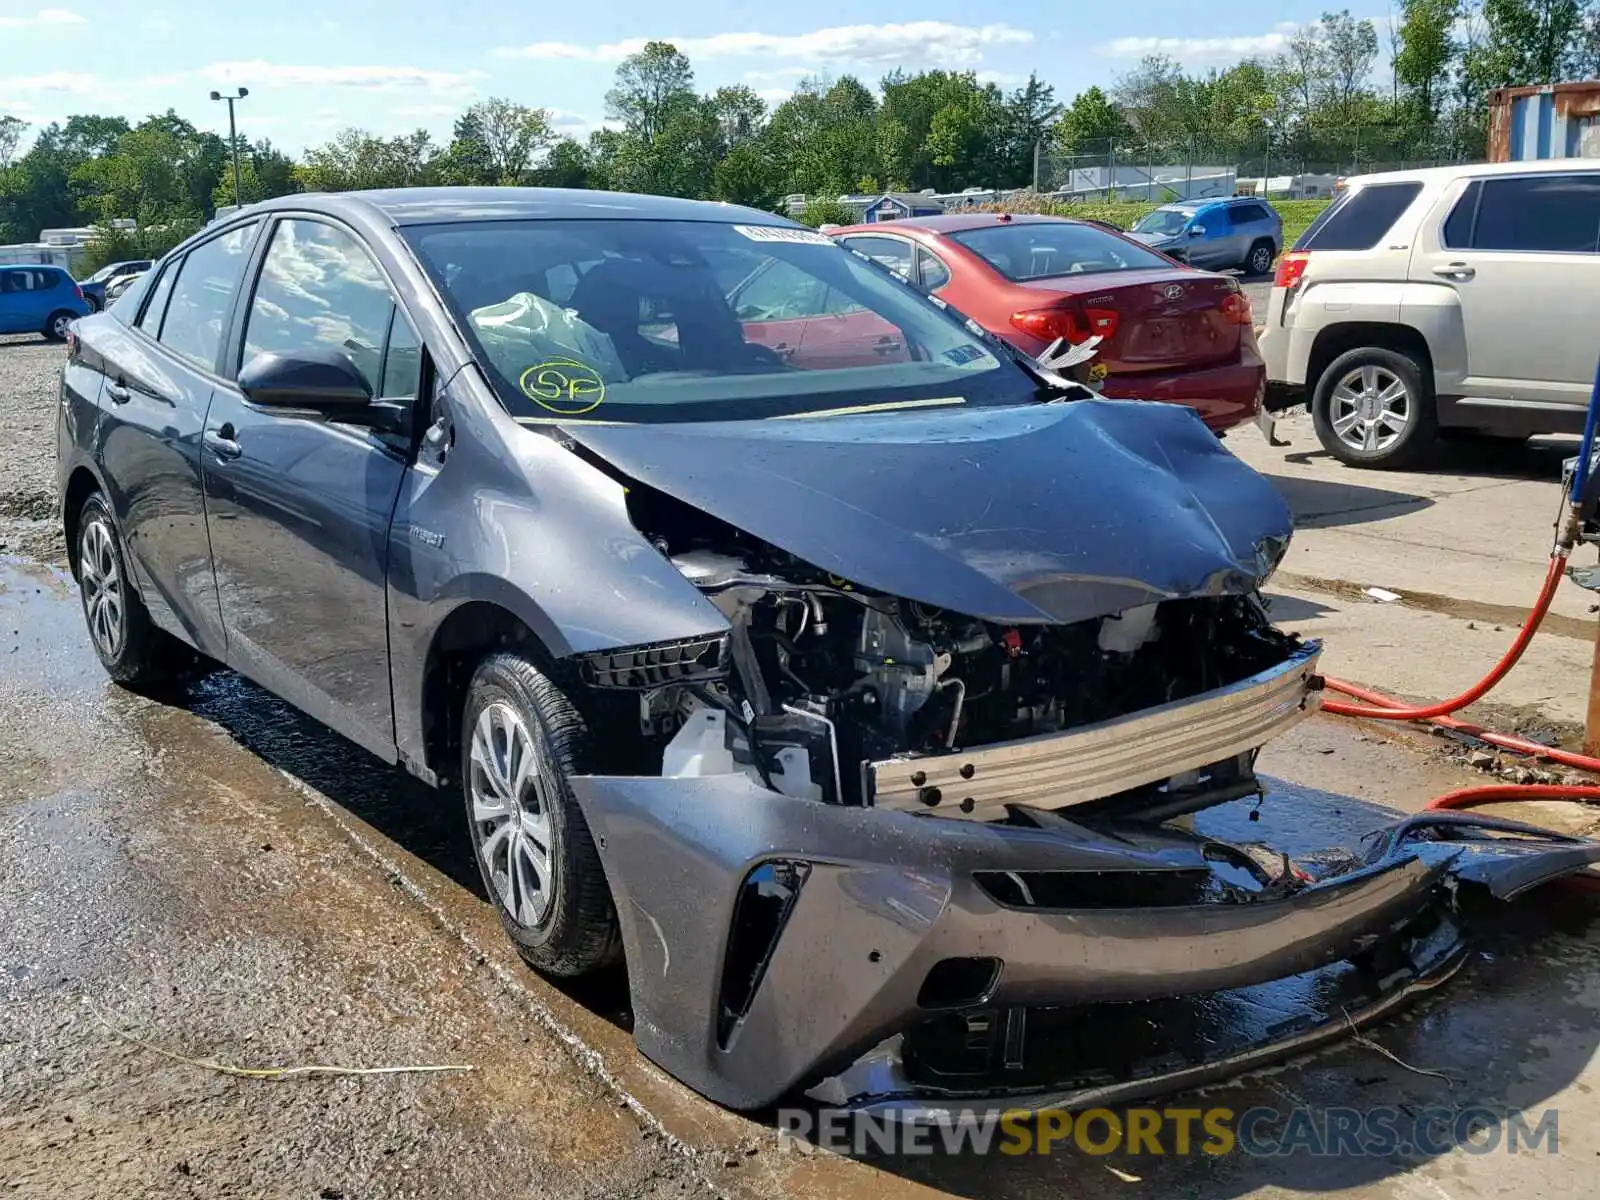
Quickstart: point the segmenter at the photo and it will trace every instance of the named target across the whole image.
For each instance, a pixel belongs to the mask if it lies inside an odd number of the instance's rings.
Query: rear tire
[[[551,976],[572,977],[590,974],[622,959],[622,946],[614,905],[592,835],[566,779],[596,762],[598,747],[585,719],[559,684],[521,653],[500,651],[483,660],[469,684],[461,729],[461,782],[475,858],[488,894],[507,933],[530,966]]]
[[[85,302],[89,310],[89,315],[93,315],[101,310],[101,303],[91,294],[86,293],[84,297]]]
[[[154,624],[131,581],[120,537],[109,508],[100,492],[89,496],[80,511],[73,559],[86,623],[94,649],[109,677],[132,690],[148,690],[175,682],[194,669],[198,659],[194,651]]]
[[[1322,447],[1345,464],[1361,468],[1396,469],[1415,463],[1433,443],[1439,430],[1431,377],[1415,360],[1403,353],[1378,346],[1350,350],[1330,363],[1319,378],[1311,403],[1314,426]]]
[[[44,336],[54,341],[65,341],[69,334],[72,322],[77,319],[78,314],[65,310],[60,310],[50,315],[42,332]]]
[[[1242,265],[1244,275],[1248,277],[1258,277],[1267,275],[1271,270],[1275,257],[1274,246],[1270,240],[1262,239],[1252,245]]]

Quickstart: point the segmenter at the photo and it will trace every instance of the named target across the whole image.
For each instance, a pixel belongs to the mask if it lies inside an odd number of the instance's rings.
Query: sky
[[[1165,53],[1191,69],[1226,65],[1248,54],[1272,55],[1283,49],[1299,22],[1315,21],[1326,0],[1286,0],[1228,11],[1171,0],[1127,0],[1114,4],[1021,0],[990,10],[1004,18],[987,22],[970,2],[926,0],[892,19],[874,20],[882,11],[830,0],[788,5],[731,0],[717,5],[616,0],[601,5],[495,0],[272,0],[260,4],[170,0],[0,0],[0,110],[39,126],[84,111],[134,119],[170,108],[200,127],[227,134],[226,105],[209,101],[209,91],[248,88],[250,95],[236,106],[240,133],[296,153],[350,125],[387,135],[422,127],[446,141],[455,115],[473,101],[497,95],[552,111],[558,131],[581,138],[605,120],[604,97],[618,61],[653,38],[671,41],[690,56],[700,91],[745,82],[776,104],[806,75],[854,73],[872,84],[893,67],[969,69],[1010,89],[1036,70],[1063,101],[1094,83],[1106,87],[1147,53]],[[1387,8],[1351,5],[1354,16],[1385,16]]]

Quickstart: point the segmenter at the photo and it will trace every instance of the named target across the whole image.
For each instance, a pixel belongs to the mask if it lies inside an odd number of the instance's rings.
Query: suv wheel
[[[1243,265],[1244,273],[1249,276],[1264,276],[1271,271],[1275,255],[1272,243],[1263,239],[1253,244]]]
[[[469,686],[463,718],[461,778],[474,852],[486,890],[504,927],[529,965],[549,975],[570,977],[590,973],[621,959],[621,941],[613,903],[593,839],[566,778],[594,760],[596,747],[585,720],[562,689],[534,663],[514,652],[492,654],[479,666]]]
[[[1438,431],[1431,381],[1411,357],[1387,348],[1370,347],[1352,350],[1336,358],[1322,373],[1315,390],[1311,407],[1318,440],[1329,453],[1351,466],[1394,469],[1412,463],[1431,445]]]

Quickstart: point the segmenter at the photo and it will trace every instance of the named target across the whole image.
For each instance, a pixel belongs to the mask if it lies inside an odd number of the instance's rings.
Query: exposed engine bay
[[[675,777],[744,771],[773,791],[828,803],[918,808],[952,816],[1003,819],[1007,803],[1027,797],[1017,777],[997,788],[994,767],[971,755],[978,748],[1047,743],[1048,736],[1095,726],[1227,688],[1291,660],[1302,643],[1274,629],[1255,594],[1168,600],[1073,624],[1001,625],[861,588],[654,490],[633,485],[629,493],[630,514],[655,547],[713,602],[733,626],[725,645],[707,646],[692,660],[699,669],[683,682],[641,689],[641,730],[662,748],[662,775]],[[1237,768],[1220,789],[1195,789],[1215,802],[1238,797]],[[1207,766],[1256,749],[1231,745],[1185,768]],[[915,765],[894,789],[879,772],[900,763]],[[920,777],[953,760],[948,788]]]

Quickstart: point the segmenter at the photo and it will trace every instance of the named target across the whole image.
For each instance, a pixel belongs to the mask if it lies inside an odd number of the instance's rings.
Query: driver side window
[[[801,319],[824,315],[829,288],[823,281],[780,259],[769,258],[738,291],[735,298],[736,317],[743,322]]]
[[[399,318],[388,284],[367,252],[352,236],[331,225],[304,219],[286,219],[276,224],[247,318],[242,364],[266,352],[289,356],[312,351],[336,351],[348,357],[377,398],[394,387],[385,388],[385,374],[398,381],[414,375],[403,366],[384,370],[391,326],[409,337],[403,318]],[[385,398],[404,399],[409,395],[401,394]]]

